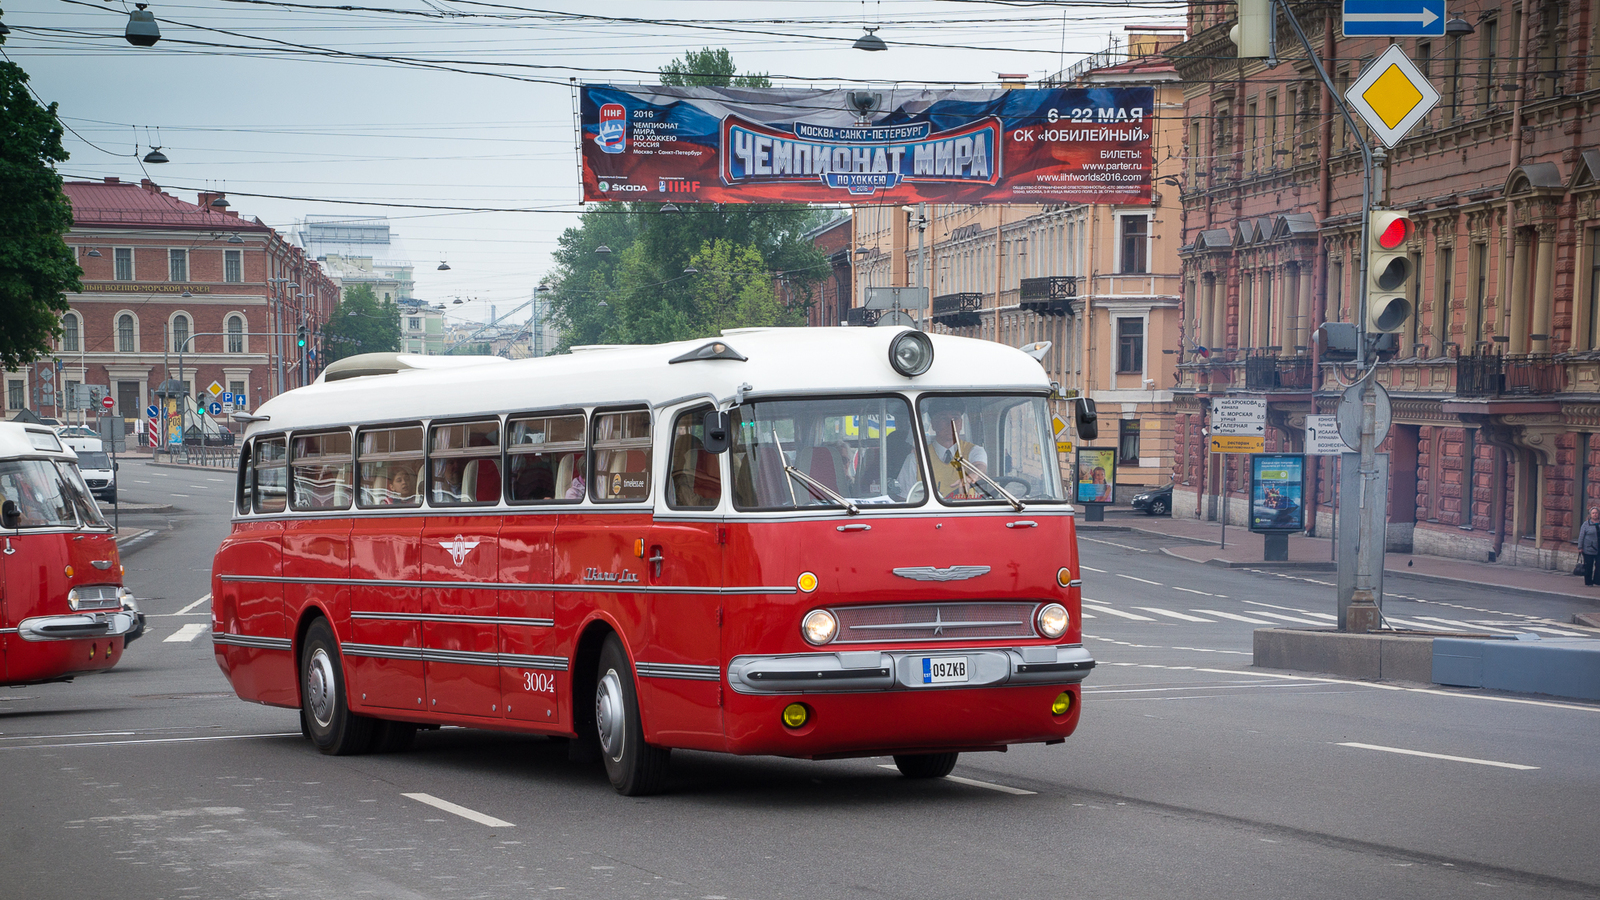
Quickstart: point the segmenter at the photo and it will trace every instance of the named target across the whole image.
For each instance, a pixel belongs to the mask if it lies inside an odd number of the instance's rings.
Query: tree
[[[60,316],[69,309],[66,292],[82,292],[81,271],[63,237],[72,227],[72,208],[62,189],[62,179],[51,165],[69,158],[62,144],[63,127],[57,116],[57,103],[42,108],[29,92],[27,74],[14,63],[0,62],[0,175],[0,369],[19,369],[50,352],[52,341],[61,334]]]
[[[663,85],[686,86],[725,86],[766,88],[771,86],[770,79],[764,74],[752,74],[738,75],[727,48],[707,48],[697,51],[686,51],[683,57],[672,61],[660,69],[660,80]]]
[[[399,309],[395,303],[387,300],[379,301],[372,286],[368,284],[358,284],[345,287],[343,298],[334,311],[323,331],[325,342],[325,356],[328,363],[347,357],[365,353],[386,352],[398,352],[400,344],[400,322]]]

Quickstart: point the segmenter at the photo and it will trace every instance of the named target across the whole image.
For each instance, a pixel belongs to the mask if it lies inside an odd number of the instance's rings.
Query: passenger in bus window
[[[552,471],[550,456],[546,454],[522,454],[511,457],[512,482],[510,499],[514,501],[547,500],[553,499],[555,495],[555,477]]]
[[[563,498],[570,501],[580,501],[584,498],[586,491],[585,466],[585,456],[581,452],[567,455],[561,465],[561,470],[565,472],[570,470],[571,476],[570,485],[563,494]]]
[[[411,504],[417,502],[416,492],[417,484],[416,468],[412,465],[402,464],[395,464],[389,474],[388,485],[388,495],[384,501],[385,504]]]

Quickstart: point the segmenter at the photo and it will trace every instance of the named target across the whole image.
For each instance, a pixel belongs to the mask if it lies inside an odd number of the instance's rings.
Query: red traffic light
[[[1412,231],[1412,225],[1411,220],[1403,215],[1396,215],[1385,223],[1381,220],[1388,217],[1378,217],[1381,229],[1374,239],[1379,247],[1386,250],[1393,250],[1403,245],[1410,238]]]

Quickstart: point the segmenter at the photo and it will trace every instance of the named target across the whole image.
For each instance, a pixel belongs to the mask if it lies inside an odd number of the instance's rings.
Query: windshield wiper
[[[970,475],[974,476],[1001,496],[1019,513],[1025,509],[1024,503],[1007,491],[974,464],[969,463],[960,449],[961,438],[956,419],[951,420],[951,430],[955,439],[951,462],[958,475],[964,479]]]
[[[857,515],[860,511],[859,507],[852,501],[787,462],[787,458],[774,426],[772,433],[780,458],[784,463],[784,470],[787,475],[797,480],[818,498],[832,501],[846,510],[849,515]],[[799,505],[791,485],[790,489],[791,499],[795,506]]]

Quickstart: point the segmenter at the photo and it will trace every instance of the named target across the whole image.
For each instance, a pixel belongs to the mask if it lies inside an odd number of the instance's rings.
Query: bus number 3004
[[[537,693],[555,693],[556,689],[554,674],[530,672],[524,672],[524,687],[525,691]]]

